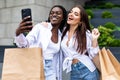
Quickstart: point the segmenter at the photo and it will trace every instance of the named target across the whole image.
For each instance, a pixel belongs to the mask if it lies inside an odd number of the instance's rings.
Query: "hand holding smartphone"
[[[24,26],[32,26],[32,22],[31,24],[32,20],[32,16],[31,9],[30,8],[26,8],[21,10],[22,20],[27,24]],[[29,28],[27,28],[27,30],[31,30],[33,28],[31,27]]]

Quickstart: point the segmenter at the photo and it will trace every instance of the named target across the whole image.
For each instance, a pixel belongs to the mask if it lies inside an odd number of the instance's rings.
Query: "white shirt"
[[[42,48],[44,57],[44,59],[53,59],[53,56],[54,54],[59,52],[60,48],[61,34],[61,33],[59,30],[58,37],[58,43],[53,43],[51,40],[52,33],[51,32],[52,26],[49,22],[48,25],[48,27],[45,27],[40,24],[38,24],[33,27],[32,31],[30,31],[28,35],[26,37],[22,34],[18,35],[20,36],[15,37],[15,43],[16,43],[18,47],[38,47]]]
[[[77,52],[75,47],[74,44],[75,36],[72,37],[68,43],[68,47],[66,44],[68,40],[68,31],[66,34],[63,39],[61,43],[61,47],[64,54],[65,58],[63,62],[63,70],[67,69],[67,72],[70,72],[71,71],[71,67],[72,61],[73,59],[77,59],[81,62],[92,72],[96,69],[96,68],[92,61],[90,60],[98,53],[99,47],[94,48],[92,47],[92,43],[91,39],[92,37],[90,32],[88,30],[86,33],[87,45],[87,49],[83,54],[81,54]],[[86,51],[88,52],[88,56],[84,54],[87,52]]]
[[[46,59],[53,60],[53,67],[55,67],[54,69],[56,72],[56,74],[58,78],[58,80],[61,80],[62,79],[60,71],[60,67],[61,67],[59,63],[60,63],[59,60],[59,54],[60,56],[59,52],[60,48],[61,37],[61,33],[62,32],[58,31],[58,43],[53,43],[51,40],[52,33],[51,31],[52,27],[51,23],[48,23],[48,27],[45,27],[39,23],[40,24],[35,25],[33,28],[26,37],[22,34],[18,35],[20,36],[15,37],[15,42],[18,47],[38,47],[42,48],[43,52],[43,56],[45,60]],[[53,59],[54,57],[54,61]]]

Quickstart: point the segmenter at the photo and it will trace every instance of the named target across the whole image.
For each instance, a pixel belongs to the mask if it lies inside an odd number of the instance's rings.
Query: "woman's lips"
[[[72,18],[68,18],[69,21],[74,19]]]

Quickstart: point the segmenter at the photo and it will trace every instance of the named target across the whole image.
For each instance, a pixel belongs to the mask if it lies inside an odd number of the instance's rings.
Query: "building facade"
[[[85,5],[83,4],[87,1],[89,0],[0,0],[0,29],[1,27],[0,32],[0,45],[13,45],[15,33],[16,28],[18,27],[21,20],[21,9],[24,8],[31,8],[32,10],[32,16],[34,24],[34,25],[39,22],[44,21],[47,19],[49,11],[50,11],[50,9],[52,6],[57,4],[62,5],[68,10],[69,9],[73,6],[77,4]]]

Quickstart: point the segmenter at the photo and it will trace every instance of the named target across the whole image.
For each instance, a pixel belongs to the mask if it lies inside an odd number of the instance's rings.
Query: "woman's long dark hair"
[[[80,18],[81,25],[80,23],[76,29],[75,33],[77,34],[75,34],[76,38],[75,41],[77,41],[78,45],[77,44],[77,49],[75,50],[79,51],[77,52],[82,54],[86,49],[86,43],[87,45],[86,38],[86,32],[87,30],[91,31],[89,21],[88,16],[83,7],[79,5],[75,6],[72,8],[72,9],[76,7],[78,7],[80,9],[80,13],[81,19]],[[68,24],[66,24],[66,28],[63,33],[62,38],[63,39],[67,31],[69,31],[70,27],[70,25]]]
[[[65,8],[63,6],[59,5],[54,5],[51,9],[49,14],[49,16],[53,8],[58,7],[61,9],[62,9],[63,13],[63,19],[59,27],[60,31],[62,32],[62,31],[65,26],[67,18],[67,12]],[[48,22],[50,22],[50,15],[48,18]]]

